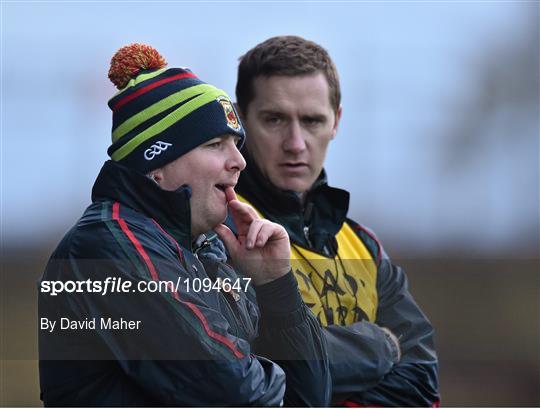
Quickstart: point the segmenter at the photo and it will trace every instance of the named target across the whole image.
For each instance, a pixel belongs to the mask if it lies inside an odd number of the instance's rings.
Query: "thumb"
[[[228,227],[223,224],[219,224],[213,229],[218,235],[225,245],[230,255],[234,256],[236,253],[240,244],[238,240],[234,234]]]

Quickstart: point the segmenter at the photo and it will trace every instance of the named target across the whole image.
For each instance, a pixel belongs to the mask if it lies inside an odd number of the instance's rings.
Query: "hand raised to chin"
[[[280,225],[260,218],[252,207],[239,201],[232,187],[227,187],[225,191],[229,210],[237,229],[237,238],[228,227],[222,224],[215,227],[215,231],[220,237],[227,248],[235,266],[243,274],[252,278],[254,285],[261,285],[272,281],[290,272],[290,259],[291,255],[289,237],[285,229]]]

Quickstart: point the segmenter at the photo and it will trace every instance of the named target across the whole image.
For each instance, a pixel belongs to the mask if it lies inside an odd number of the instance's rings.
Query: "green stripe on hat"
[[[137,126],[158,114],[170,108],[175,105],[180,103],[197,95],[213,90],[217,90],[217,88],[209,84],[200,84],[175,93],[159,101],[126,120],[115,129],[112,133],[112,139],[113,143],[119,139]]]
[[[224,91],[212,87],[213,89],[194,98],[181,106],[159,121],[131,139],[110,155],[114,161],[119,161],[123,159],[137,148],[141,144],[162,132],[195,110],[213,101],[219,96],[229,97]]]

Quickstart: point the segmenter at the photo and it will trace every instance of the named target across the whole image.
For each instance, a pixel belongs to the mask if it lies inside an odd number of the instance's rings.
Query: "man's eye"
[[[265,120],[267,124],[272,125],[278,125],[282,123],[282,119],[281,117],[273,116],[271,117],[267,117]]]
[[[319,125],[320,124],[324,122],[319,118],[305,118],[303,121],[306,125],[311,126]]]
[[[217,142],[210,143],[206,145],[207,147],[212,148],[219,148],[221,146],[222,142],[223,141],[215,141]]]

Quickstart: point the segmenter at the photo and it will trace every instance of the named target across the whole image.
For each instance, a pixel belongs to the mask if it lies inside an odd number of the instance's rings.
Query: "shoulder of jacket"
[[[91,249],[93,253],[98,253],[102,251],[109,256],[111,243],[130,242],[134,244],[139,241],[150,242],[155,242],[155,238],[161,234],[159,228],[153,220],[145,215],[117,202],[107,200],[95,202],[87,208],[83,215],[71,230],[69,236],[69,240],[65,243],[68,247],[75,239],[79,248],[84,247]]]
[[[371,255],[376,262],[377,267],[379,267],[381,263],[383,256],[383,248],[380,242],[374,232],[370,229],[365,226],[360,224],[353,220],[347,217],[346,222],[349,225],[369,251]]]

